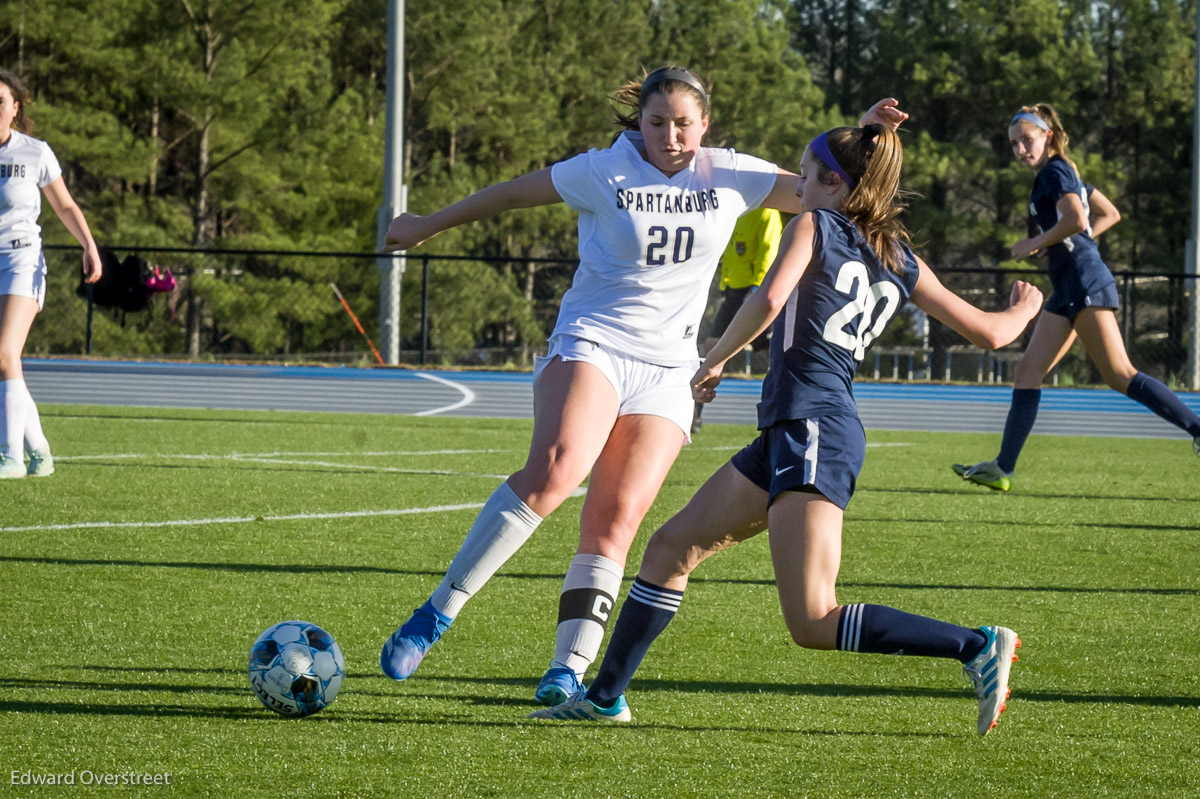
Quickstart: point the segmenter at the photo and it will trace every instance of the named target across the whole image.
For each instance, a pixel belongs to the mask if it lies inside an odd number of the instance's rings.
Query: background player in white
[[[795,192],[796,176],[760,159],[727,150],[700,146],[709,125],[709,96],[701,79],[689,69],[665,67],[619,89],[616,98],[631,110],[622,119],[625,129],[609,149],[595,150],[480,191],[429,216],[401,215],[388,226],[386,251],[409,249],[443,230],[513,209],[565,202],[579,213],[579,266],[570,289],[564,295],[547,356],[535,365],[533,434],[526,463],[491,495],[434,594],[388,639],[381,652],[382,671],[398,681],[408,678],[471,596],[520,548],[540,522],[591,474],[580,522],[580,544],[564,578],[554,659],[535,691],[536,700],[553,705],[581,688],[580,677],[596,655],[619,588],[628,549],[679,450],[687,442],[693,407],[688,381],[698,361],[696,339],[713,273],[739,214],[762,205],[795,213],[803,209]],[[882,100],[863,118],[898,125],[906,116],[892,100]]]
[[[83,271],[87,282],[96,282],[101,274],[101,262],[85,218],[66,188],[58,161],[47,143],[29,136],[33,128],[27,109],[29,93],[21,80],[10,72],[0,69],[0,407],[0,479],[50,475],[54,470],[48,442],[43,432],[37,409],[23,379],[21,356],[32,322],[45,301],[46,266],[42,250],[38,219],[41,208],[40,189],[64,225],[83,247]],[[28,468],[24,465],[23,448],[31,454]]]

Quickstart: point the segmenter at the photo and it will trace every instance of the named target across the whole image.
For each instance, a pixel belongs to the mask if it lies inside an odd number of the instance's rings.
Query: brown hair
[[[862,127],[841,127],[830,130],[825,135],[830,152],[844,171],[856,182],[842,204],[841,212],[857,226],[885,267],[898,274],[903,272],[902,245],[911,245],[911,238],[899,219],[905,208],[900,182],[903,154],[899,135],[886,125],[873,124]],[[818,158],[817,181],[828,186],[833,182],[831,168]]]
[[[1022,106],[1016,114],[1027,113],[1035,115],[1044,121],[1048,126],[1053,135],[1050,139],[1048,147],[1052,155],[1058,155],[1068,162],[1074,170],[1078,172],[1076,165],[1068,154],[1069,137],[1062,124],[1054,108],[1049,103],[1038,103],[1031,106]]]
[[[9,88],[14,100],[18,105],[18,109],[12,125],[17,130],[27,135],[32,134],[34,127],[33,119],[28,115],[27,110],[29,103],[29,92],[22,80],[13,73],[6,70],[0,69],[0,83],[6,84]]]
[[[614,105],[614,112],[618,126],[627,130],[638,130],[641,112],[650,97],[656,94],[670,94],[676,91],[686,91],[692,94],[698,102],[703,117],[709,115],[709,104],[708,87],[701,77],[692,70],[673,64],[665,64],[652,71],[644,69],[639,79],[622,84],[610,98]],[[653,83],[646,95],[642,96],[642,88],[647,77],[661,70],[679,70],[691,77],[695,83],[667,78]],[[698,90],[696,86],[702,87],[703,91]]]

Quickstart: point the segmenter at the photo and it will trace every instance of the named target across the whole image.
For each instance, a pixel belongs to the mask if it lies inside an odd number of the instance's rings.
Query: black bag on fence
[[[152,277],[152,272],[146,261],[136,254],[130,254],[121,262],[113,252],[106,249],[100,249],[102,272],[100,280],[91,285],[93,304],[99,307],[134,312],[145,310],[148,306],[151,294],[146,282]],[[76,293],[83,298],[87,299],[89,286],[81,277]]]

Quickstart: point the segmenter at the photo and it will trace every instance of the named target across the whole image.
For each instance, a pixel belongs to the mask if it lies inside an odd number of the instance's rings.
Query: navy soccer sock
[[[1200,417],[1186,405],[1163,383],[1139,371],[1130,382],[1126,391],[1127,396],[1143,405],[1165,420],[1184,430],[1194,437],[1200,436]]]
[[[868,653],[913,655],[952,658],[967,663],[981,651],[987,640],[980,631],[897,610],[891,607],[869,604],[852,604],[843,607],[839,620],[837,646],[838,650]]]
[[[996,461],[1000,469],[1007,473],[1012,473],[1021,451],[1035,423],[1040,399],[1041,389],[1013,389],[1012,401],[1005,424],[1000,451]]]
[[[623,605],[598,672],[587,693],[587,698],[598,706],[605,708],[611,707],[624,692],[652,643],[665,629],[677,611],[684,592],[662,588],[644,581],[640,577],[635,580]]]

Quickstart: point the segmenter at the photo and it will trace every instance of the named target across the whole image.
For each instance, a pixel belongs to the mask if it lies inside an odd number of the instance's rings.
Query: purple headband
[[[831,152],[826,141],[827,133],[822,133],[810,142],[809,149],[829,168],[833,171],[852,189],[856,186],[856,181],[850,177],[837,161]]]

